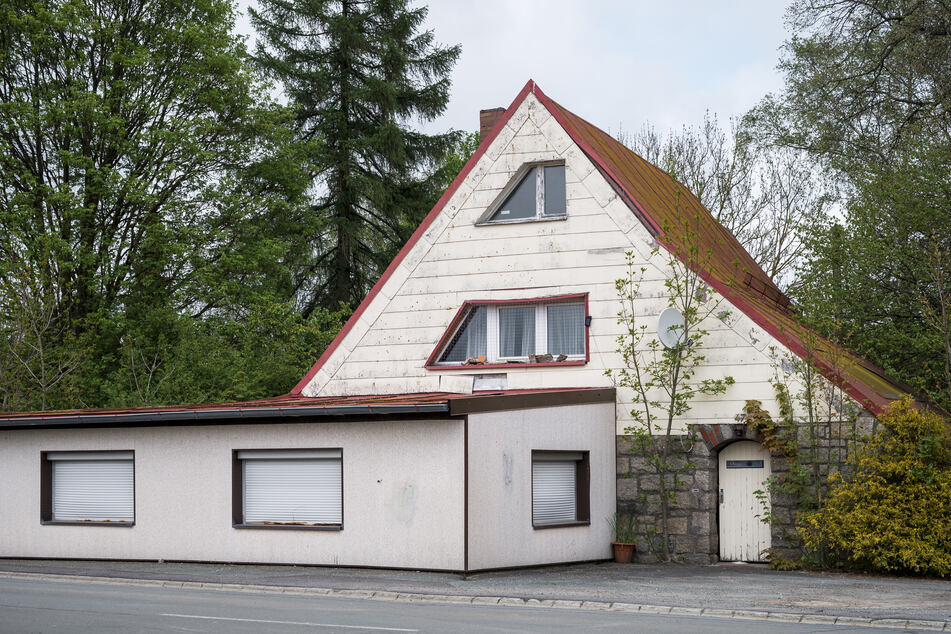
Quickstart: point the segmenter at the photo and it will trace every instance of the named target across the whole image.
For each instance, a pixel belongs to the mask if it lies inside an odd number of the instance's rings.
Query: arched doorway
[[[757,562],[764,561],[763,551],[771,546],[771,534],[770,525],[761,521],[769,507],[768,493],[765,498],[757,497],[756,491],[766,492],[766,481],[771,472],[769,452],[760,443],[744,440],[728,445],[719,452],[719,556],[722,561],[740,561]]]

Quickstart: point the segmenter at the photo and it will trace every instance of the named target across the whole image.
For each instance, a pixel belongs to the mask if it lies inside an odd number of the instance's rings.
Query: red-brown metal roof
[[[684,261],[690,247],[698,249],[706,269],[699,272],[710,285],[756,323],[800,357],[810,357],[826,376],[843,387],[852,397],[875,414],[881,414],[886,406],[910,391],[908,387],[886,376],[883,370],[802,326],[790,306],[789,300],[728,230],[722,226],[694,195],[667,173],[647,161],[603,131],[554,102],[535,85],[534,93],[586,154],[596,165],[657,240],[667,251]]]
[[[443,393],[426,393],[422,394],[378,395],[365,395],[341,397],[326,397],[312,398],[290,394],[257,400],[229,402],[140,407],[114,408],[97,408],[43,411],[15,412],[3,414],[4,418],[48,417],[84,415],[119,415],[141,413],[151,413],[218,410],[245,410],[267,408],[330,407],[357,405],[389,404],[414,405],[432,403],[445,403],[448,395]]]

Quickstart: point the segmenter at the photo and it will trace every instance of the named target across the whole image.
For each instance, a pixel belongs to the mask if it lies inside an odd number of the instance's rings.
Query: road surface
[[[573,609],[416,603],[307,595],[242,592],[67,581],[63,582],[24,579],[0,578],[0,632],[226,632],[230,633],[293,632],[372,634],[420,632],[430,633],[557,632],[831,632],[835,633],[889,631],[837,626],[806,625],[708,617],[639,614]]]

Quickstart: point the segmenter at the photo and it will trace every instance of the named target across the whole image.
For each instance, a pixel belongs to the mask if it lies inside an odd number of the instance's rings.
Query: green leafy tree
[[[769,96],[746,121],[770,142],[808,152],[837,182],[841,192],[841,216],[821,219],[808,229],[809,259],[802,268],[803,288],[791,290],[797,301],[813,317],[836,310],[837,330],[824,331],[939,404],[951,407],[944,370],[951,361],[940,330],[929,327],[929,314],[947,314],[951,272],[940,268],[941,279],[934,281],[928,255],[937,245],[951,244],[951,63],[951,11],[945,2],[898,2],[890,0],[799,0],[791,5],[788,22],[794,31],[780,67],[786,77],[786,88],[779,96]]]
[[[307,145],[292,142],[288,113],[268,100],[267,87],[256,74],[240,38],[232,33],[235,12],[230,0],[144,1],[0,0],[0,243],[0,327],[8,337],[2,369],[7,406],[34,408],[180,400],[162,390],[176,373],[175,357],[211,319],[245,324],[255,305],[281,306],[294,297],[294,271],[300,267],[300,234],[307,232],[311,214],[301,202],[309,179],[302,167]],[[126,366],[135,367],[132,392],[117,392],[115,378]],[[212,358],[195,356],[187,360],[208,367]],[[227,375],[225,367],[208,368],[209,372]],[[37,352],[41,333],[43,354]]]
[[[281,302],[268,298],[258,303],[249,305],[241,315],[215,314],[200,321],[182,314],[162,320],[164,330],[124,328],[121,346],[115,353],[117,360],[105,383],[110,393],[109,402],[126,406],[243,400],[264,398],[287,392],[313,364],[315,354],[325,349],[339,330],[349,313],[345,311],[329,312],[320,308],[304,318],[293,300]]]
[[[432,120],[446,108],[450,85],[448,74],[460,54],[460,46],[445,47],[436,45],[432,31],[419,31],[428,10],[408,7],[408,0],[319,0],[303,4],[284,0],[261,0],[258,9],[250,9],[251,21],[260,35],[256,56],[261,67],[279,83],[295,113],[298,138],[311,144],[308,162],[312,180],[312,214],[322,223],[309,237],[314,260],[298,284],[306,315],[318,305],[334,308],[341,303],[352,306],[359,302],[438,197],[440,174],[432,175],[434,163],[444,157],[457,136],[453,134],[427,135],[411,128],[412,119]]]
[[[433,187],[440,196],[452,183],[461,171],[465,164],[474,154],[480,143],[480,135],[478,131],[460,135],[443,158],[434,174]]]

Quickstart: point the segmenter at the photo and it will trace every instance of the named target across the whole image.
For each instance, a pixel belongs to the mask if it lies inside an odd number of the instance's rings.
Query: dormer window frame
[[[545,213],[545,167],[563,167],[567,170],[564,159],[554,159],[527,163],[521,166],[514,176],[488,207],[486,212],[476,221],[475,226],[486,226],[532,222],[563,221],[567,219],[567,182],[565,189],[565,211],[561,213]],[[535,216],[506,219],[497,219],[493,218],[515,191],[533,171],[535,178]]]
[[[517,368],[583,366],[590,362],[590,316],[588,302],[588,293],[573,293],[556,296],[494,300],[466,300],[457,312],[425,363],[425,368],[431,370],[476,370],[498,368]],[[565,361],[531,362],[527,356],[515,357],[504,357],[500,354],[490,354],[485,364],[471,365],[461,362],[446,362],[438,360],[446,353],[450,343],[465,325],[468,317],[476,309],[483,306],[486,310],[487,349],[497,349],[499,342],[499,326],[498,319],[499,309],[516,306],[536,306],[536,338],[540,330],[544,331],[546,326],[537,322],[548,306],[560,304],[582,304],[584,313],[584,354],[570,355]],[[536,354],[542,354],[536,346]]]

